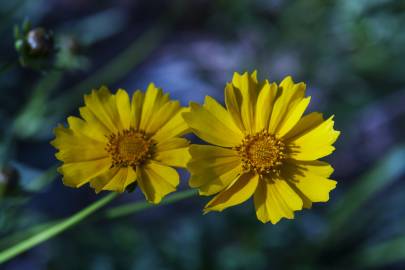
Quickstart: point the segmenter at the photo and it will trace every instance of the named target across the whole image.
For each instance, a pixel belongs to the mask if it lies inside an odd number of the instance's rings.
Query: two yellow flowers
[[[311,99],[305,96],[305,83],[295,84],[289,76],[278,85],[267,81],[259,82],[255,73],[242,75],[235,72],[232,82],[227,84],[225,90],[225,108],[208,95],[203,105],[191,102],[189,108],[182,108],[178,101],[174,101],[151,83],[146,92],[136,91],[130,99],[126,91],[120,89],[113,95],[105,86],[85,97],[85,106],[80,109],[80,117],[68,117],[68,128],[60,126],[55,129],[56,138],[52,143],[59,151],[55,156],[64,163],[59,169],[65,185],[75,187],[89,183],[96,191],[107,190],[122,192],[131,184],[137,184],[149,202],[159,203],[164,196],[174,191],[179,183],[179,174],[173,167],[187,168],[191,173],[189,185],[199,190],[200,195],[216,195],[205,207],[204,211],[221,211],[229,207],[240,204],[253,197],[257,217],[260,221],[276,223],[282,218],[294,218],[294,211],[312,207],[312,202],[326,202],[329,198],[329,192],[337,186],[335,181],[328,179],[334,169],[328,164],[317,159],[329,155],[334,149],[333,145],[340,133],[334,130],[332,117],[325,121],[319,112],[303,115]],[[182,136],[191,131],[211,145],[192,145]]]

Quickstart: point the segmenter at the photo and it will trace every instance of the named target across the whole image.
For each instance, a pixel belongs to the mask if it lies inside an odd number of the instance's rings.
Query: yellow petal
[[[332,174],[334,170],[332,166],[326,162],[317,160],[313,161],[308,161],[288,160],[287,158],[286,162],[290,165],[292,166],[296,166],[300,169],[305,171],[309,171],[314,174],[327,178]]]
[[[111,165],[111,158],[105,158],[101,159],[80,162],[70,163],[66,163],[62,165],[62,166],[58,168],[58,172],[63,175],[63,182],[66,186],[75,187],[77,188],[88,182],[93,178],[103,173],[109,169]]]
[[[288,111],[283,119],[279,124],[276,130],[276,134],[278,137],[282,137],[286,134],[298,123],[309,104],[310,100],[310,97],[301,100],[296,106],[292,108]]]
[[[107,133],[102,133],[98,128],[83,120],[77,117],[71,116],[67,118],[68,125],[69,123],[69,128],[75,132],[73,133],[79,134],[77,135],[85,136],[94,140],[104,143],[108,142],[107,141],[105,134],[109,134]]]
[[[291,140],[295,137],[299,135],[303,135],[306,132],[314,128],[320,124],[324,121],[322,114],[317,112],[314,112],[307,115],[303,116],[293,128],[285,135],[283,137],[284,140]]]
[[[286,163],[283,167],[282,174],[284,179],[288,180],[292,184],[302,192],[307,198],[313,202],[325,202],[329,200],[329,192],[336,187],[336,182],[320,175],[316,174],[319,170],[310,171],[309,167],[304,168],[301,166],[296,166],[292,164]]]
[[[216,196],[205,206],[204,211],[205,213],[211,211],[221,211],[229,207],[240,204],[244,202],[250,198],[254,193],[258,184],[259,176],[258,174],[253,175],[249,173],[241,175],[232,185],[230,185],[227,189],[222,191]]]
[[[206,196],[215,194],[225,189],[236,179],[241,175],[242,171],[242,166],[237,166],[227,171],[222,174],[218,174],[212,171],[207,171],[203,173],[190,176],[190,183],[205,183],[199,187],[199,194]]]
[[[303,206],[303,202],[301,198],[297,194],[287,183],[286,180],[285,180],[278,177],[272,179],[275,187],[278,193],[280,200],[282,200],[289,209],[293,211],[301,210]],[[292,217],[294,216],[293,214]]]
[[[146,124],[145,131],[148,134],[153,134],[159,129],[163,126],[179,111],[181,107],[179,102],[177,101],[169,101],[159,108],[156,111],[151,119],[150,119],[149,123]]]
[[[282,198],[276,186],[275,182],[271,183],[269,183],[268,188],[268,201],[270,209],[270,212],[274,212],[274,219],[270,221],[275,223],[274,224],[280,220],[282,218],[293,219],[294,215],[292,209],[289,208]]]
[[[304,83],[294,84],[291,77],[286,77],[280,84],[280,94],[277,98],[274,105],[272,112],[268,131],[272,134],[274,134],[280,124],[288,111],[301,101],[305,94],[305,87],[306,87]]]
[[[256,131],[259,132],[263,130],[267,130],[268,128],[269,122],[275,99],[277,95],[277,84],[273,83],[271,84],[267,81],[265,81],[264,85],[258,96],[257,100],[256,109],[256,121],[255,119],[256,127]]]
[[[203,107],[214,116],[225,126],[237,134],[242,138],[243,137],[243,133],[242,132],[239,128],[234,122],[231,116],[227,110],[223,107],[215,100],[211,97],[206,95]]]
[[[130,122],[131,127],[137,130],[139,129],[139,125],[141,120],[142,112],[143,105],[144,95],[140,90],[136,90],[132,97],[131,106],[131,124]]]
[[[250,76],[246,71],[243,75],[235,72],[232,81],[233,85],[240,90],[242,97],[242,101],[240,110],[241,114],[242,121],[245,128],[248,133],[253,133],[255,124],[254,122],[255,108],[258,93],[258,89],[256,74],[253,74],[253,80]]]
[[[187,165],[191,175],[189,182],[189,186],[196,188],[198,187],[201,195],[210,195],[218,192],[226,188],[242,171],[241,165],[241,161],[235,150],[223,148],[215,146],[205,145],[190,145],[190,153],[192,156],[192,160]]]
[[[79,108],[80,115],[92,129],[97,130],[100,135],[107,135],[115,131],[115,130],[116,129],[112,130],[95,115],[89,108],[85,107],[80,107],[82,108]]]
[[[230,147],[239,145],[243,139],[240,133],[236,133],[223,124],[215,115],[213,115],[203,107],[195,103],[190,103],[191,111],[188,113],[183,113],[183,116],[188,125],[189,125],[195,134],[202,139],[212,144],[226,147]]]
[[[127,186],[135,181],[136,181],[136,174],[134,170],[130,167],[126,168],[113,168],[102,174],[94,178],[90,181],[90,185],[95,189],[96,193],[100,192],[102,190],[108,190],[118,192],[124,192]]]
[[[153,159],[166,165],[171,166],[185,168],[190,159],[190,155],[188,149],[188,147],[182,147],[184,148],[179,148],[170,150],[162,151],[157,151]]]
[[[120,120],[121,120],[122,127],[125,129],[129,129],[131,120],[131,109],[130,104],[129,97],[126,91],[122,89],[119,89],[116,94],[116,104]]]
[[[104,150],[105,146],[105,143],[91,139],[89,137],[74,133],[71,129],[65,128],[62,126],[58,126],[54,131],[55,135],[55,139],[50,143],[60,151],[54,155],[58,158],[57,159],[66,163],[75,162],[88,161],[102,159],[108,157],[108,153]]]
[[[271,221],[274,225],[282,218],[286,218],[290,219],[294,218],[294,211],[301,210],[303,206],[303,202],[299,195],[291,188],[285,180],[278,178],[271,179],[265,179],[261,180],[255,194],[254,199],[257,218],[264,223]]]
[[[171,138],[166,140],[162,142],[158,142],[155,147],[157,148],[155,148],[157,152],[171,150],[179,148],[189,147],[189,142],[187,139],[183,138],[179,138],[175,137],[177,138]]]
[[[166,124],[158,130],[156,132],[152,137],[155,141],[162,142],[163,142],[177,136],[181,136],[189,132],[190,128],[184,120],[182,114],[189,111],[189,108],[182,108],[169,120],[168,120]]]
[[[189,149],[190,153],[192,157],[191,161],[187,165],[187,167],[192,174],[196,174],[208,172],[218,175],[224,174],[226,172],[242,164],[240,158],[235,150],[223,148],[215,146],[207,145],[191,145]],[[206,183],[195,183],[192,181],[190,181],[190,185],[197,187]],[[210,181],[207,178],[206,181]]]
[[[145,131],[147,126],[149,123],[153,118],[154,114],[162,104],[164,99],[162,90],[158,88],[152,83],[150,83],[146,91],[143,103],[142,111],[142,115],[140,120],[139,129]]]
[[[266,223],[272,220],[273,219],[269,216],[273,213],[271,213],[267,203],[267,185],[265,180],[259,179],[259,182],[256,190],[254,194],[254,203],[256,211],[256,215],[259,221],[263,222],[261,223]],[[275,220],[274,217],[273,220]]]
[[[227,109],[231,116],[234,122],[239,128],[240,130],[244,132],[245,128],[241,117],[241,113],[242,95],[239,89],[234,88],[234,86],[230,83],[228,83],[225,88],[225,102]]]
[[[135,181],[136,179],[136,174],[133,168],[129,167],[125,168],[121,168],[115,177],[109,180],[108,184],[102,189],[107,190],[119,192],[124,192],[126,187],[131,183]]]
[[[341,133],[333,129],[334,122],[332,117],[322,123],[316,127],[308,131],[301,135],[295,137],[286,144],[289,150],[288,156],[293,159],[300,160],[315,160],[328,155],[333,152],[335,148],[331,145],[336,141],[339,135]]]
[[[93,90],[91,94],[84,96],[85,104],[89,110],[91,110],[95,117],[106,126],[107,126],[109,130],[113,132],[122,129],[122,126],[116,104],[116,100],[115,96],[111,94],[107,87],[102,86],[99,90]]]
[[[140,187],[147,200],[153,203],[159,203],[163,197],[172,192],[175,191],[177,186],[179,182],[179,176],[176,170],[170,167],[162,165],[158,163],[152,161],[143,166],[137,167],[136,171],[137,173],[137,180]]]
[[[126,169],[122,169],[117,167],[113,168],[111,168],[103,173],[95,177],[90,180],[90,186],[95,189],[95,192],[98,193],[104,189],[104,187],[118,175],[120,171],[122,172],[126,171]]]

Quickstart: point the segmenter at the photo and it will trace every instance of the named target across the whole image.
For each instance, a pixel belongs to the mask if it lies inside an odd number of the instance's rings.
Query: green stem
[[[119,206],[110,208],[105,211],[105,217],[109,219],[119,218],[120,217],[138,212],[149,208],[157,206],[170,204],[190,197],[197,195],[198,191],[194,189],[190,189],[192,190],[187,190],[175,193],[162,201],[159,205],[152,204],[145,201],[129,203],[129,204]]]
[[[55,236],[73,226],[93,213],[114,199],[119,194],[115,193],[112,193],[90,205],[72,216],[61,221],[41,232],[24,240],[13,246],[0,252],[0,264],[6,261],[39,244]]]

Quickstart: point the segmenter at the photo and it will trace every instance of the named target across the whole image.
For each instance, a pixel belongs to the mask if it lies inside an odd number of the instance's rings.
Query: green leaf
[[[402,261],[405,261],[405,236],[400,236],[400,237],[388,240],[388,241],[374,245],[368,245],[362,250],[357,254],[354,255],[356,264],[359,268],[363,269],[367,267],[379,267],[390,264]]]
[[[347,225],[351,220],[358,210],[359,211],[366,202],[376,194],[394,181],[405,172],[405,145],[399,145],[390,152],[373,168],[359,179],[347,192],[342,195],[336,205],[332,209],[330,215],[330,233],[334,234],[344,228],[351,228]]]

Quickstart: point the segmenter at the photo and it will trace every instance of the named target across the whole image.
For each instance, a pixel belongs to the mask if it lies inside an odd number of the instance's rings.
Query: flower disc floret
[[[278,174],[279,172],[279,168],[282,164],[282,162],[285,158],[285,147],[284,143],[273,135],[264,130],[264,131],[251,135],[247,135],[243,140],[241,145],[236,148],[242,160],[242,166],[245,171],[253,171],[261,175],[270,173],[272,172]]]
[[[137,131],[133,129],[128,129],[118,133],[109,135],[108,138],[109,140],[106,147],[106,151],[111,155],[112,159],[112,163],[111,167],[135,167],[143,163],[146,159],[151,157],[152,153],[152,142],[143,132]]]

